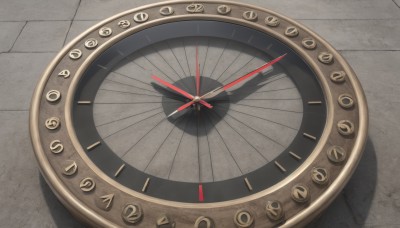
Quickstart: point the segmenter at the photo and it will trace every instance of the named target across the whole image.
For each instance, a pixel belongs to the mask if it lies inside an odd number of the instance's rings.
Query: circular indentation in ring
[[[285,35],[289,37],[295,37],[299,35],[299,32],[297,28],[293,26],[289,26],[285,31]]]
[[[273,221],[277,221],[282,219],[284,215],[283,207],[281,203],[278,201],[268,201],[266,205],[266,213],[267,217]]]
[[[333,61],[333,54],[332,54],[328,52],[321,52],[318,56],[318,60],[322,63],[327,64],[331,64]]]
[[[195,222],[194,227],[197,228],[215,228],[214,223],[212,219],[204,216],[200,216]]]
[[[277,27],[280,23],[279,19],[275,16],[269,16],[265,18],[265,21],[266,25],[267,25],[271,27]]]
[[[82,54],[82,51],[79,49],[74,49],[70,51],[69,55],[70,59],[77,60],[77,59],[81,58]]]
[[[118,22],[118,26],[123,29],[129,28],[131,24],[130,21],[126,20],[122,20]]]
[[[318,167],[314,167],[311,172],[311,177],[314,183],[318,184],[319,185],[324,185],[328,183],[329,179],[328,171],[324,168]]]
[[[342,120],[338,122],[337,127],[338,130],[340,134],[346,136],[350,135],[354,133],[354,124],[349,120]]]
[[[46,94],[46,98],[48,102],[53,103],[54,103],[60,100],[61,96],[61,93],[57,90],[51,90]]]
[[[346,77],[346,73],[343,71],[335,71],[331,73],[330,77],[331,81],[335,82],[336,83],[341,83],[345,81]]]
[[[103,27],[99,29],[99,35],[102,37],[108,37],[112,35],[112,29],[108,27]]]
[[[241,210],[237,211],[234,217],[234,221],[237,227],[242,228],[247,228],[251,226],[254,222],[254,218],[249,211],[244,210]]]
[[[86,40],[84,45],[86,45],[84,46],[88,49],[93,49],[97,47],[98,43],[98,41],[97,40],[93,38],[90,38]]]
[[[329,148],[328,148],[327,152],[327,156],[330,161],[335,164],[341,164],[346,159],[347,155],[346,150],[343,148],[339,146],[333,146]]]
[[[309,50],[312,50],[316,48],[317,46],[317,45],[316,41],[312,38],[304,38],[302,41],[302,43],[303,47]]]
[[[310,197],[310,192],[308,187],[303,184],[298,184],[294,186],[293,187],[291,191],[291,196],[293,200],[299,203],[304,203],[308,201],[309,201]]]
[[[354,101],[354,100],[351,95],[347,94],[341,94],[338,99],[338,102],[341,107],[346,109],[350,109],[350,108],[354,107],[355,102]]]
[[[222,15],[226,15],[230,13],[231,11],[231,7],[227,5],[220,5],[219,7],[218,5],[217,12]]]

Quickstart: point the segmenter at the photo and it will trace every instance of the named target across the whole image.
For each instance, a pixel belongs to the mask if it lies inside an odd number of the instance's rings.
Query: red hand
[[[193,96],[185,91],[163,80],[154,75],[153,74],[152,78],[157,81],[169,88],[179,93],[189,99],[194,99],[194,96]],[[199,103],[200,103],[208,108],[210,108],[210,110],[213,106],[207,102],[202,100],[200,100]]]
[[[244,80],[255,75],[269,67],[278,62],[286,56],[286,54],[283,55],[265,64],[259,68],[237,79],[229,83],[224,86],[223,85],[223,90],[226,90],[230,88]]]
[[[198,48],[196,45],[196,96],[200,96],[200,74],[198,52]]]

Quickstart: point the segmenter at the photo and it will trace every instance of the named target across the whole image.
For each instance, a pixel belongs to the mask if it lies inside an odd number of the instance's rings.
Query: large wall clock
[[[366,101],[361,87],[353,71],[340,54],[323,39],[299,23],[272,11],[244,4],[224,1],[169,1],[141,7],[118,14],[90,28],[64,48],[53,60],[41,79],[33,96],[30,120],[31,136],[36,156],[43,175],[54,192],[66,207],[81,220],[94,227],[225,227],[297,227],[305,225],[327,207],[347,182],[360,159],[367,134],[368,117]]]

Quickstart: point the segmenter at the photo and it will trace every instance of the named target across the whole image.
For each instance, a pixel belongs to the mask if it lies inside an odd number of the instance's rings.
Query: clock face
[[[97,146],[87,152],[88,156],[104,173],[130,189],[140,191],[148,177],[150,181],[145,194],[163,199],[184,202],[214,202],[230,200],[250,195],[268,188],[288,176],[302,164],[313,150],[324,129],[326,120],[326,104],[322,90],[314,73],[299,55],[280,41],[250,28],[226,22],[192,20],[162,24],[131,35],[111,47],[97,58],[82,76],[74,99],[73,114],[74,126],[81,145],[87,147],[100,142]],[[190,100],[154,80],[154,75],[191,94],[196,94],[196,61],[199,74],[199,97],[256,69],[283,54],[287,54],[282,60],[218,95],[205,100],[212,105],[211,109],[197,103],[170,117],[167,116]],[[204,192],[199,192],[200,185]]]
[[[199,3],[180,1],[155,4],[125,12],[98,24],[73,41],[58,55],[45,73],[35,93],[31,111],[31,134],[34,147],[42,172],[62,202],[83,221],[95,226],[188,227],[251,227],[296,226],[306,224],[331,202],[347,181],[359,160],[366,137],[367,111],[364,95],[355,75],[342,57],[322,39],[301,25],[271,11],[237,3],[210,1]]]

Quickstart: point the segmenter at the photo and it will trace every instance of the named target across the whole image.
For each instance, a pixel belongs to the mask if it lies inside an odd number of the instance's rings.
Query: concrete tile
[[[378,1],[370,0],[355,0],[357,1],[339,0],[334,1],[308,0],[299,1],[293,0],[285,1],[284,3],[280,0],[271,0],[267,1],[263,0],[247,0],[242,2],[265,7],[282,13],[290,17],[297,19],[381,19],[400,18],[400,14],[396,5],[392,0],[382,0]],[[154,0],[136,0],[138,1],[120,0],[118,4],[116,4],[111,0],[82,0],[76,18],[78,20],[89,20],[104,19],[116,13],[124,11],[131,8],[151,3],[158,2]]]
[[[41,20],[71,20],[75,13],[79,3],[79,0],[54,0],[50,1],[46,0],[14,0],[10,1],[4,0],[0,0],[0,21],[18,21]]]
[[[0,155],[0,183],[2,183],[0,190],[0,197],[3,210],[1,210],[0,217],[0,223],[2,227],[78,227],[81,225],[76,222],[56,198],[47,185],[41,176],[31,147],[28,129],[28,119],[29,113],[25,111],[21,112],[8,112],[0,111],[0,121],[3,125],[0,129],[0,144],[2,149]],[[63,216],[56,216],[61,214]]]
[[[0,76],[0,110],[29,110],[31,98],[35,87],[45,68],[49,63],[51,59],[55,54],[43,53],[4,53],[0,55],[0,67],[1,71]]]
[[[12,46],[20,33],[25,24],[25,22],[0,22],[0,31],[5,31],[0,33],[0,52],[8,52],[12,47]]]
[[[25,27],[20,35],[11,51],[14,52],[54,52],[59,51],[62,47],[70,25],[71,21],[40,21],[38,22],[29,22]]]
[[[302,20],[301,22],[319,34],[326,39],[338,50],[400,50],[400,20]]]
[[[373,164],[368,164],[364,175],[369,176],[376,176],[375,190],[370,187],[371,183],[366,183],[363,178],[355,179],[354,186],[349,188],[346,194],[349,200],[349,204],[358,220],[365,220],[365,226],[370,227],[378,226],[389,227],[398,227],[400,212],[400,179],[394,177],[400,172],[398,151],[393,149],[397,147],[400,136],[400,131],[398,123],[398,118],[400,114],[399,95],[400,78],[397,73],[400,60],[400,51],[376,51],[370,52],[359,51],[355,52],[342,52],[353,67],[359,78],[364,88],[369,106],[370,122],[369,132],[370,144],[367,148],[374,150],[376,155],[376,171],[374,171]],[[369,200],[373,198],[367,216],[360,211],[365,200]],[[367,197],[359,197],[364,191],[369,191],[372,193]],[[361,161],[360,165],[364,165]]]
[[[73,21],[73,22],[68,33],[65,44],[66,44],[79,35],[87,29],[96,24],[99,21]]]
[[[306,228],[335,228],[339,227],[344,228],[352,228],[357,227],[351,212],[346,203],[345,196],[344,198],[343,193],[341,193],[326,210],[323,214],[307,226]]]
[[[381,0],[377,1],[373,0],[338,0],[334,1],[324,0],[305,0],[301,1],[291,0],[284,1],[280,0],[271,0],[267,1],[261,0],[246,0],[245,2],[251,4],[259,5],[284,14],[292,18],[299,19],[387,19],[400,18],[400,14],[395,4],[392,0]]]
[[[393,0],[399,8],[400,8],[400,0]]]
[[[79,8],[76,15],[75,20],[100,20],[105,19],[113,15],[130,9],[148,4],[153,3],[160,2],[155,0],[137,0],[133,1],[129,0],[119,0],[117,5],[113,0],[82,0]]]

